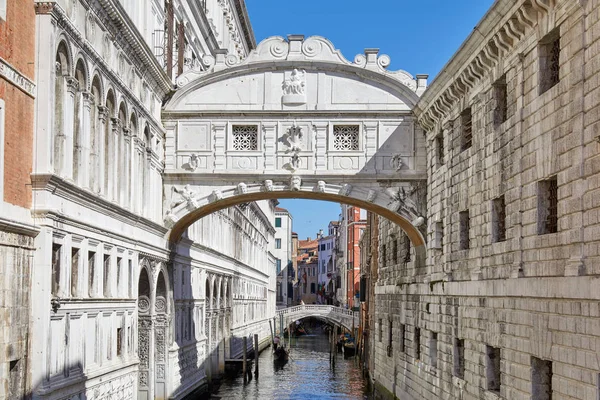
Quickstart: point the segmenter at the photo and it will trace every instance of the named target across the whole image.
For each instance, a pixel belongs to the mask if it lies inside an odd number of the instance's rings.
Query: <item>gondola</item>
[[[289,358],[289,353],[285,348],[281,347],[277,347],[277,349],[273,352],[274,356],[274,362],[283,363],[283,362],[287,362]]]
[[[348,342],[344,343],[344,358],[354,357],[356,348],[355,346],[355,343],[351,342]]]

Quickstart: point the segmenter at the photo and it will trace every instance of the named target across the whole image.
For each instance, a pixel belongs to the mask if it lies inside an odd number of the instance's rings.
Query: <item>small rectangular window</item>
[[[414,336],[414,350],[415,358],[416,360],[420,360],[421,356],[420,341],[421,331],[420,333],[420,328],[415,327]]]
[[[438,340],[438,333],[436,332],[431,332],[431,335],[429,343],[430,360],[430,364],[433,368],[437,368],[438,364],[437,350]]]
[[[470,249],[470,237],[469,239],[470,223],[469,210],[459,212],[460,241],[459,245],[459,249],[461,250]]]
[[[78,287],[80,259],[79,258],[80,250],[77,248],[72,248],[71,251],[71,297],[78,297]]]
[[[88,268],[89,280],[88,293],[89,297],[94,297],[95,295],[94,291],[95,277],[95,259],[96,253],[92,251],[88,251]]]
[[[532,398],[538,400],[552,400],[552,362],[550,361],[539,359],[533,356],[531,357],[532,377]]]
[[[464,151],[472,146],[472,112],[470,106],[462,112],[460,117],[461,121],[461,133],[462,131],[461,140],[461,151]]]
[[[399,331],[399,341],[400,349],[399,347],[400,352],[404,353],[405,351],[405,338],[406,328],[404,324],[400,324]]]
[[[276,259],[276,273],[279,274],[281,273],[281,261],[280,259]]]
[[[393,320],[390,318],[388,321],[389,325],[388,326],[388,339],[387,354],[390,358],[393,354],[393,348],[392,344],[393,336]]]
[[[281,227],[282,225],[281,218],[277,217],[276,219],[275,217],[275,227]]]
[[[464,379],[465,366],[464,349],[464,339],[454,338],[453,361],[453,375],[459,378]]]
[[[557,222],[558,194],[557,178],[554,177],[547,180],[540,181],[538,184],[538,235],[553,233],[556,233],[558,226]]]
[[[133,278],[133,265],[132,260],[128,260],[128,295],[131,299],[132,296]]]
[[[407,263],[411,261],[411,243],[409,238],[408,235],[404,234],[403,247],[403,263]]]
[[[494,100],[495,104],[494,111],[494,125],[499,126],[508,119],[508,95],[506,79],[505,73],[503,76],[496,81],[493,85]]]
[[[397,264],[398,262],[398,239],[394,239],[392,243],[392,256],[393,264]]]
[[[123,260],[121,257],[117,257],[117,295],[120,296],[122,282],[122,278]]]
[[[52,247],[52,296],[59,296],[59,292],[61,283],[61,251],[62,247],[60,244],[54,243]]]
[[[444,137],[443,132],[441,132],[436,136],[435,140],[436,156],[437,162],[440,166],[444,164]]]
[[[380,318],[378,321],[378,332],[379,342],[382,342],[383,336],[383,320]]]
[[[539,94],[542,94],[560,82],[560,54],[561,50],[560,41],[560,28],[556,28],[540,40],[538,48],[539,62]]]
[[[106,254],[103,257],[103,266],[104,270],[103,285],[103,291],[104,297],[110,297],[110,255]]]
[[[281,239],[275,239],[275,248],[277,249],[281,249]]]
[[[315,294],[316,292],[316,286],[314,282],[312,283],[311,284],[311,294]]]
[[[500,365],[501,357],[500,348],[496,348],[491,346],[486,346],[486,368],[487,390],[495,392],[499,392],[501,384],[501,376]]]
[[[381,247],[381,258],[382,262],[381,263],[381,267],[384,268],[386,267],[387,255],[387,248],[386,244],[383,244]]]
[[[505,200],[504,195],[492,200],[492,242],[501,242],[506,240],[506,217]]]
[[[122,354],[122,328],[117,328],[116,333],[116,344],[117,356],[121,356]]]
[[[437,249],[443,250],[443,222],[439,221],[435,223],[435,224],[433,247]]]

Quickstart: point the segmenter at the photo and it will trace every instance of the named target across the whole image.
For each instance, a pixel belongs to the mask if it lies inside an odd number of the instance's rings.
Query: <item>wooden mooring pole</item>
[[[259,373],[259,364],[258,359],[259,353],[259,349],[258,334],[254,334],[254,353],[255,373],[255,377],[259,378],[258,377]]]
[[[243,376],[244,383],[247,383],[247,338],[245,335],[243,338],[243,360],[242,364]]]

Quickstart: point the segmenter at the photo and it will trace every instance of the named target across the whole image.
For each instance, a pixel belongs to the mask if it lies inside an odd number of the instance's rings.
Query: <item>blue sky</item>
[[[359,0],[306,0],[300,1],[278,0],[245,0],[257,42],[271,36],[286,36],[290,34],[318,35],[328,38],[349,60],[353,60],[355,55],[363,52],[365,48],[379,48],[380,52],[391,57],[390,70],[402,69],[412,74],[430,74],[430,82],[440,71],[477,24],[492,4],[494,0],[381,0],[377,1]],[[326,229],[329,220],[337,220],[340,209],[336,203],[301,200],[282,200],[280,206],[289,209],[294,218],[294,229],[302,240],[309,236],[314,237],[319,229]]]

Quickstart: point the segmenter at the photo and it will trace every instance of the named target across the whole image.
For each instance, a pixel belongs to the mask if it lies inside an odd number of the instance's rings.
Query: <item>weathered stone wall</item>
[[[20,398],[27,394],[26,377],[29,329],[29,312],[30,298],[29,294],[32,254],[33,256],[33,241],[31,237],[5,231],[0,231],[0,324],[3,328],[0,332],[0,399],[9,398]]]
[[[419,122],[426,127],[428,147],[428,247],[425,265],[396,263],[380,256],[380,277],[376,291],[375,366],[372,377],[383,394],[404,399],[546,399],[549,392],[553,399],[589,399],[598,397],[600,325],[597,284],[600,255],[600,167],[598,75],[600,71],[598,45],[599,1],[557,1],[499,1],[478,27],[478,32],[469,39],[423,96],[418,106]],[[398,228],[380,221],[380,253],[389,252],[390,241],[404,236]],[[560,49],[555,71],[546,71],[548,45],[559,36]],[[552,220],[552,197],[546,189],[555,176],[557,185],[555,229]],[[471,108],[471,146],[465,136],[466,110]],[[546,84],[556,70],[558,79],[553,86]]]

